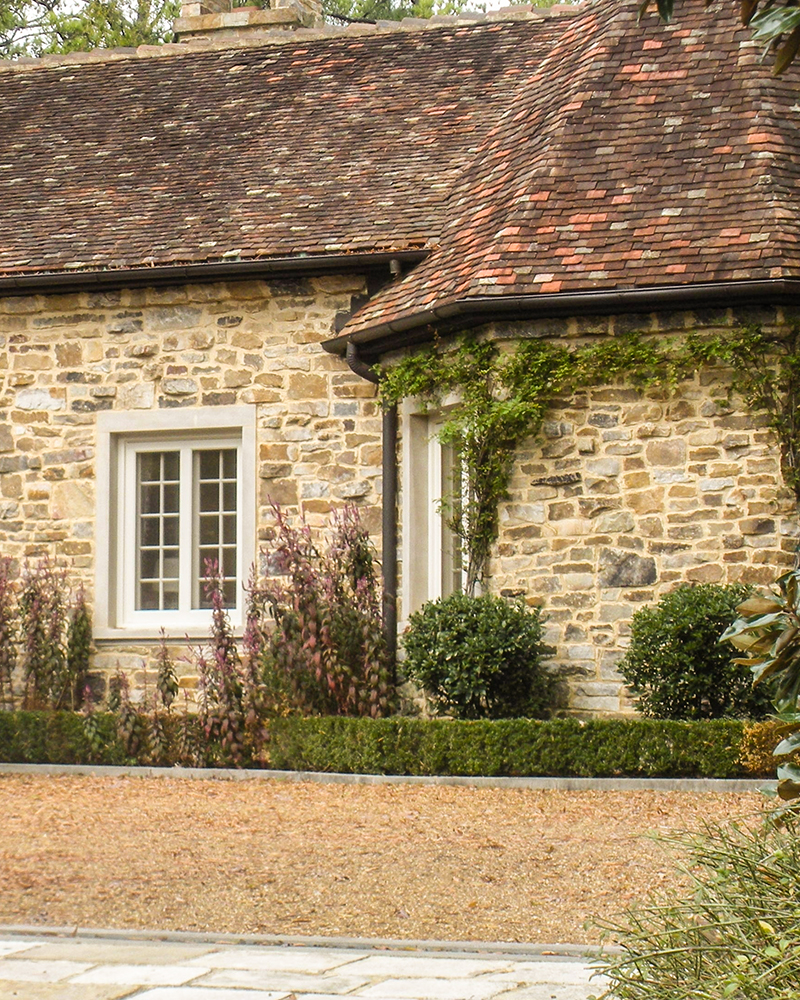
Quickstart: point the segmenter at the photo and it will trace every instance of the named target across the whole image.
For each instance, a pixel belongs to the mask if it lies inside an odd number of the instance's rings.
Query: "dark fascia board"
[[[427,256],[428,251],[407,251],[296,256],[256,260],[89,270],[73,270],[10,275],[0,275],[0,295],[22,295],[105,290],[132,287],[157,287],[225,281],[251,280],[273,276],[305,276],[347,272],[361,272],[386,268],[395,260],[407,266],[417,264]]]
[[[389,352],[427,342],[440,334],[482,325],[497,320],[541,319],[583,315],[597,315],[706,307],[800,304],[800,279],[783,278],[661,286],[616,290],[597,290],[550,294],[487,296],[464,299],[351,334],[345,333],[321,344],[330,353],[345,354],[348,342],[357,345],[363,358],[375,360]]]

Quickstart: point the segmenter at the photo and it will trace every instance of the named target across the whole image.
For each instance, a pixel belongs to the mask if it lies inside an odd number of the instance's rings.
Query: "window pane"
[[[168,610],[176,610],[179,606],[179,591],[178,581],[168,581],[163,584],[163,609]]]
[[[218,511],[219,507],[219,486],[217,481],[201,483],[199,487],[199,511],[204,512]]]
[[[172,452],[163,453],[163,477],[165,481],[178,482],[180,477],[180,453],[176,451]]]
[[[162,523],[163,539],[163,545],[177,546],[179,538],[179,518],[176,516],[163,517]]]
[[[216,513],[211,515],[200,515],[200,545],[211,545],[219,543],[219,517]]]
[[[235,608],[236,604],[237,590],[237,584],[235,580],[224,582],[222,590],[224,605],[229,608]]]
[[[140,578],[143,580],[158,580],[159,576],[160,553],[158,549],[153,550],[143,550],[140,554]]]
[[[140,478],[140,482],[156,482],[160,481],[161,473],[161,453],[143,453],[139,456]]]
[[[236,514],[227,514],[222,517],[223,525],[223,542],[227,544],[235,544],[236,540]]]
[[[177,549],[168,549],[164,551],[163,566],[163,578],[166,580],[177,580],[179,576],[179,555]]]
[[[165,513],[177,513],[179,509],[179,484],[165,485],[163,488],[163,506],[162,508]]]
[[[224,479],[235,479],[237,474],[237,468],[236,463],[237,455],[235,449],[227,449],[222,452],[223,469],[222,472]]]
[[[141,514],[154,513],[159,513],[161,508],[161,487],[157,485],[142,485],[140,492],[141,502]]]
[[[220,453],[217,449],[213,451],[203,451],[199,452],[199,462],[200,466],[199,475],[201,480],[215,480],[219,478],[220,472]]]
[[[237,509],[236,505],[237,491],[235,482],[225,482],[223,485],[223,502],[225,511],[234,511]]]
[[[140,595],[139,608],[142,610],[158,610],[160,605],[159,594],[159,583],[151,582],[140,584]]]
[[[160,520],[158,517],[146,516],[141,517],[141,544],[144,546],[158,546],[160,539]]]
[[[235,578],[237,566],[237,554],[235,548],[226,548],[222,550],[222,564],[221,562],[222,576],[225,578]]]

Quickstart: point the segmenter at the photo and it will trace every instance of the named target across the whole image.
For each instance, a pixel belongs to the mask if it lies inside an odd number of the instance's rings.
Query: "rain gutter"
[[[399,261],[407,265],[414,265],[427,257],[427,251],[412,250],[405,251],[307,255],[221,262],[91,270],[85,269],[10,275],[0,275],[0,294],[15,295],[77,291],[98,291],[111,288],[146,287],[231,280],[249,280],[279,275],[316,275],[390,268],[392,261]]]
[[[776,279],[732,281],[613,290],[584,291],[549,294],[483,296],[460,300],[335,338],[321,344],[330,353],[345,355],[348,343],[356,344],[364,357],[373,360],[390,351],[430,340],[435,334],[484,324],[494,320],[511,320],[653,311],[668,308],[720,307],[765,304],[800,304],[800,278],[781,278]]]

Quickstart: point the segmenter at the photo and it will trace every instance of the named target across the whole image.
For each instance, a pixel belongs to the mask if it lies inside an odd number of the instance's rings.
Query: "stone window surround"
[[[97,421],[97,488],[94,633],[95,640],[159,640],[162,626],[171,637],[205,638],[208,634],[210,612],[201,621],[189,623],[176,616],[173,626],[159,613],[160,623],[151,627],[140,624],[126,625],[120,621],[121,610],[117,582],[119,574],[118,556],[121,545],[121,532],[117,526],[117,503],[120,443],[163,435],[166,442],[180,440],[215,441],[222,434],[241,440],[241,503],[242,557],[239,569],[243,582],[256,555],[256,408],[252,406],[186,408],[146,413],[141,411],[99,413]],[[243,622],[232,617],[232,624],[239,630]]]

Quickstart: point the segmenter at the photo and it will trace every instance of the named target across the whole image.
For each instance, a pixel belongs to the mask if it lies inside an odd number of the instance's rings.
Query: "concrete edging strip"
[[[423,776],[369,774],[343,774],[339,773],[258,769],[244,769],[86,765],[38,764],[0,764],[0,774],[83,775],[118,777],[175,778],[205,780],[250,780],[296,782],[314,782],[322,784],[409,785],[446,785],[489,788],[547,789],[569,791],[593,790],[622,791],[644,790],[725,793],[756,792],[775,787],[774,779],[649,778],[521,777],[451,776],[447,775]]]
[[[575,958],[619,954],[623,950],[618,946],[603,946],[590,944],[459,941],[431,940],[273,935],[104,928],[94,928],[24,925],[0,925],[0,936],[79,938],[90,938],[108,940],[173,942],[238,946],[245,945],[283,947],[308,947],[338,949],[375,950],[384,953],[408,954],[412,952],[436,953],[440,957],[451,957],[467,955],[506,956],[518,959],[530,956],[553,958]]]

